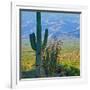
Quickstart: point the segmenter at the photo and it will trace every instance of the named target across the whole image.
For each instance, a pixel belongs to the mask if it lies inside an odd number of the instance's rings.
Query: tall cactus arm
[[[36,42],[35,37],[35,33],[33,33],[29,35],[29,37],[32,49],[35,50],[36,50]]]
[[[37,19],[37,33],[36,31],[37,35],[36,33],[37,37],[37,41],[41,43],[41,13],[39,12],[38,11],[36,15]]]
[[[48,38],[48,29],[45,30],[44,40],[42,45],[42,49],[44,49],[46,46]]]

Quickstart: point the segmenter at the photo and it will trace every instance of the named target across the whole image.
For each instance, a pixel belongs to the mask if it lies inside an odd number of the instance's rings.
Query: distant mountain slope
[[[49,35],[48,39],[50,40],[51,38],[51,40],[55,37],[56,37],[61,40],[71,40],[73,41],[78,39],[79,41],[80,35],[80,16],[79,14],[67,13],[59,13],[45,12],[41,12],[42,18],[41,16],[42,22],[42,36],[44,36],[44,32],[47,27],[49,31]],[[29,38],[29,34],[33,32],[36,32],[36,18],[35,16],[36,12],[30,11],[24,12],[26,11],[22,12],[22,15],[21,20],[22,18],[21,22],[22,20],[21,27],[21,37],[23,40],[27,40],[28,42]]]

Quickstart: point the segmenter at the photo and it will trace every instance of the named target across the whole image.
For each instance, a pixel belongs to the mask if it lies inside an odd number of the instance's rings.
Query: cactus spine
[[[45,30],[45,33],[43,43],[42,40],[42,35],[41,34],[42,30],[41,27],[42,29],[41,24],[41,14],[38,10],[38,12],[36,12],[36,18],[37,24],[36,28],[37,28],[36,32],[36,36],[35,37],[35,33],[30,34],[29,37],[32,49],[36,51],[36,77],[40,77],[41,73],[42,61],[42,55],[41,57],[42,53],[42,50],[45,49],[45,48],[47,44],[48,34],[48,29]]]

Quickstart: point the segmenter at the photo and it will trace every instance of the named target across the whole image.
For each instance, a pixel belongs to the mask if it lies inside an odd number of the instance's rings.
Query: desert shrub
[[[58,62],[58,55],[60,55],[61,47],[62,43],[61,40],[53,40],[55,41],[51,44],[49,44],[43,52],[42,57],[43,62],[43,66],[45,73],[47,77],[50,76],[55,76],[56,74],[56,70]]]

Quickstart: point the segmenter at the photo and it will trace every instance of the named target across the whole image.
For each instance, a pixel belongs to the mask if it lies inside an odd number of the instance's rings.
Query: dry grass
[[[59,63],[71,66],[75,66],[74,67],[79,69],[80,67],[80,55],[79,50],[73,50],[75,51],[65,53],[60,55],[58,59],[58,61]]]
[[[23,47],[24,50],[22,50],[21,55],[21,71],[28,71],[32,69],[33,69],[34,63],[35,65],[35,52],[31,50],[27,50],[26,48],[26,51]]]
[[[59,54],[58,57],[58,61],[61,65],[62,64],[70,66],[74,66],[74,67],[79,69],[80,67],[80,56],[79,49],[74,50],[76,49],[72,50],[72,52],[70,51],[65,52],[61,52],[60,56]],[[28,71],[34,68],[35,62],[35,52],[31,49],[26,49],[26,51],[24,47],[22,50],[21,57],[21,71]]]

